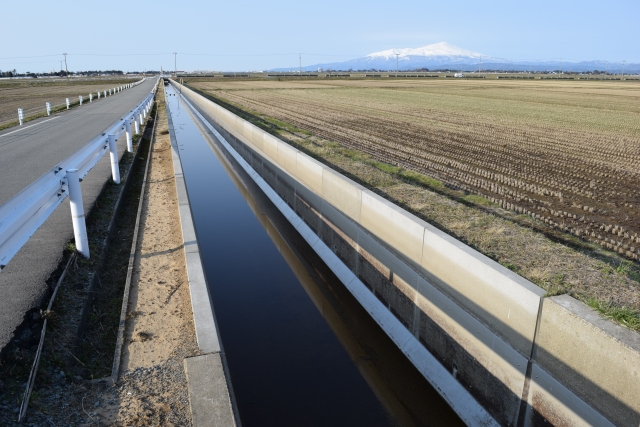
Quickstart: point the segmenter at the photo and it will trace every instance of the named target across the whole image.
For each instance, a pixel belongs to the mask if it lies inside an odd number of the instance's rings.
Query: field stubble
[[[376,159],[434,177],[453,187],[485,197],[506,209],[541,220],[551,227],[597,243],[630,259],[638,260],[640,244],[640,133],[640,85],[590,83],[572,84],[568,83],[476,82],[422,82],[404,85],[368,82],[338,87],[335,81],[314,90],[305,82],[300,89],[292,88],[294,82],[287,82],[285,89],[264,88],[268,84],[256,82],[257,90],[247,89],[250,82],[243,82],[238,89],[219,89],[216,83],[200,83],[195,86],[239,105],[291,124],[321,137],[369,154]]]
[[[640,270],[637,263],[640,245],[640,170],[640,85],[585,82],[465,82],[363,81],[299,82],[205,82],[198,80],[189,85],[250,114],[246,118],[274,133],[279,133],[315,156],[327,162],[545,288],[550,294],[569,293],[636,330],[640,304]]]

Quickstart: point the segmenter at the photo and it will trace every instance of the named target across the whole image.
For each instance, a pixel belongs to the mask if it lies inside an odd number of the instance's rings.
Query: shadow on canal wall
[[[640,421],[640,339],[638,334],[604,320],[583,304],[568,296],[546,298],[543,290],[432,226],[187,88],[182,87],[182,92],[221,141],[247,170],[270,198],[415,366],[469,425],[531,426],[536,425],[616,425],[637,427]]]
[[[219,144],[211,142],[212,147],[219,157],[225,169],[256,218],[261,224],[319,312],[325,320],[379,400],[387,410],[401,421],[398,425],[462,425],[444,409],[445,404],[437,391],[428,385],[414,366],[376,323],[360,304],[306,242],[237,162],[230,153]]]

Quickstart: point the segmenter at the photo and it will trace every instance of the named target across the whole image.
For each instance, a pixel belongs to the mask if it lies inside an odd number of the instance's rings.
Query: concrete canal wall
[[[568,296],[544,298],[545,291],[418,218],[186,87],[181,87],[182,93],[211,127],[256,173],[283,202],[291,213],[289,220],[302,232],[313,236],[306,238],[319,253],[328,248],[332,253],[325,258],[330,264],[333,256],[341,263],[331,268],[416,366],[469,425],[531,426],[536,425],[616,425],[637,427],[640,423],[640,335],[602,319],[587,306]]]

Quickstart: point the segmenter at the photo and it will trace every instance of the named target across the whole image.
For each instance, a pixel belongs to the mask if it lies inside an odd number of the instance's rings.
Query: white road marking
[[[26,129],[32,127],[36,126],[43,123],[59,118],[56,116],[51,118],[32,125],[28,126],[22,128],[6,134],[2,135],[0,135],[0,139],[1,138]]]

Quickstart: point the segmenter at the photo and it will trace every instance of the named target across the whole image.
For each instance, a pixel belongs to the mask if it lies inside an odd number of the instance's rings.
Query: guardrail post
[[[128,152],[133,153],[132,139],[131,128],[131,124],[129,119],[125,119],[125,133],[126,137],[127,149]]]
[[[142,110],[140,107],[137,111],[138,118],[140,126],[142,126],[144,123],[143,117]]]
[[[97,93],[98,99],[100,99],[101,93],[99,90]]]
[[[90,258],[90,254],[86,226],[82,196],[79,177],[77,169],[70,169],[66,171],[68,184],[72,221],[76,248],[78,252],[86,258]]]
[[[19,125],[22,126],[24,118],[23,109],[19,107],[18,112]]]
[[[135,134],[138,135],[140,133],[138,120],[136,115],[137,113],[137,111],[134,111],[132,118],[133,121],[135,125]]]
[[[70,102],[69,98],[66,98],[66,108],[69,109],[70,107]]]
[[[89,94],[90,104],[92,101],[92,93]]]
[[[108,141],[110,152],[111,165],[112,173],[112,177],[115,184],[120,184],[119,161],[117,151],[116,139],[114,134],[108,134]]]
[[[83,103],[83,96],[80,95],[79,98],[79,105],[82,105]]]
[[[107,91],[105,89],[104,93],[104,97],[108,96],[107,95]]]
[[[46,106],[47,117],[48,116],[50,116],[51,110],[51,106],[49,102],[46,102],[45,106]]]

